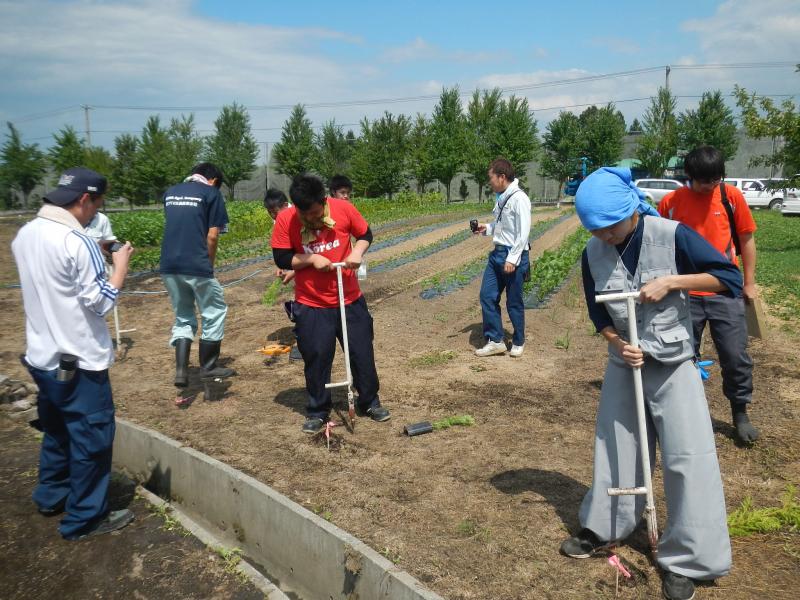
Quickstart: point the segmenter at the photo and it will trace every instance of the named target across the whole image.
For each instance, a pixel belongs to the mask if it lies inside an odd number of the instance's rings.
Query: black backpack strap
[[[721,201],[726,211],[728,217],[732,240],[734,246],[736,250],[737,255],[741,257],[741,248],[739,236],[735,224],[732,206],[728,200],[726,194],[724,180],[720,184]]]

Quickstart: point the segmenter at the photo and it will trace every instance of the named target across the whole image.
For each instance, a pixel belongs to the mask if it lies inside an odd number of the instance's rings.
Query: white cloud
[[[507,52],[481,52],[462,50],[446,50],[417,36],[413,41],[403,45],[389,48],[382,53],[380,60],[390,63],[399,63],[429,61],[438,61],[462,63],[484,63],[492,61],[500,61],[509,57]]]
[[[690,19],[682,23],[682,30],[698,34],[699,44],[709,62],[729,63],[740,61],[745,62],[774,61],[781,57],[800,57],[800,4],[795,0],[729,0],[720,5],[714,15],[705,19]]]
[[[131,97],[171,96],[176,104],[215,104],[218,98],[268,98],[277,102],[306,97],[309,88],[331,89],[344,79],[345,67],[328,58],[317,49],[320,43],[359,43],[359,38],[343,33],[316,28],[296,29],[222,22],[193,15],[189,2],[81,2],[65,3],[31,1],[0,4],[0,63],[7,81],[10,75],[17,90],[35,93],[75,93],[81,90],[129,90]]]

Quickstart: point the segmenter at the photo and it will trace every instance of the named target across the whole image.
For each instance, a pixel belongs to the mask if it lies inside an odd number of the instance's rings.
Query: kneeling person
[[[304,432],[312,434],[321,430],[328,418],[331,408],[331,393],[325,386],[330,380],[337,339],[342,340],[342,333],[336,272],[331,263],[344,262],[348,268],[342,272],[350,358],[354,384],[358,394],[357,408],[377,422],[390,419],[389,411],[380,405],[378,396],[379,382],[375,366],[373,344],[373,322],[353,269],[357,269],[372,240],[372,234],[366,221],[354,206],[345,200],[326,198],[323,183],[314,176],[299,175],[293,181],[289,191],[293,206],[277,215],[271,242],[276,265],[280,268],[295,270],[295,315],[298,345],[305,364],[305,376],[308,395],[307,419],[302,428]],[[357,241],[351,245],[351,234]]]
[[[632,184],[629,169],[600,168],[582,183],[576,195],[576,209],[583,225],[593,234],[582,256],[583,282],[589,314],[598,332],[608,341],[609,355],[597,414],[592,486],[578,511],[582,530],[560,546],[563,554],[581,559],[630,535],[643,516],[645,496],[609,497],[608,488],[630,488],[643,486],[643,474],[639,459],[636,403],[631,368],[641,367],[645,406],[648,421],[650,456],[654,458],[656,439],[660,446],[668,519],[658,544],[658,565],[666,572],[661,591],[668,600],[689,600],[694,595],[694,580],[710,580],[727,574],[731,564],[731,550],[727,527],[725,503],[711,422],[699,372],[694,364],[689,289],[739,295],[743,282],[738,269],[694,231],[679,223],[658,217]],[[636,310],[640,347],[630,345],[626,301],[596,304],[595,295],[641,290]]]

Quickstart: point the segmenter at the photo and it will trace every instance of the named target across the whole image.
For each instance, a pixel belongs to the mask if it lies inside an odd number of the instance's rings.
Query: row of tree
[[[466,173],[478,184],[480,198],[488,182],[487,165],[499,155],[512,161],[525,184],[525,164],[539,158],[540,174],[562,183],[577,171],[582,157],[587,159],[589,170],[617,163],[623,156],[626,120],[613,104],[589,107],[579,115],[563,112],[546,126],[541,142],[537,136],[537,124],[525,98],[503,97],[500,89],[474,91],[464,109],[458,87],[444,89],[430,117],[419,113],[413,117],[385,112],[380,118],[361,120],[359,136],[329,120],[316,134],[303,106],[295,105],[272,155],[279,172],[290,177],[309,170],[327,179],[338,173],[349,175],[359,196],[391,196],[413,180],[419,193],[434,180],[443,183],[451,200],[451,182],[457,173]],[[258,150],[246,108],[235,103],[221,108],[212,136],[199,136],[193,116],[174,118],[164,127],[157,116],[149,117],[140,135],[123,134],[114,139],[115,156],[100,147],[87,145],[73,128],[67,126],[53,136],[55,142],[47,152],[23,142],[17,129],[9,122],[7,138],[0,151],[0,200],[10,207],[17,192],[27,207],[29,195],[49,171],[56,175],[73,165],[89,166],[110,178],[112,195],[127,198],[132,204],[153,202],[168,186],[180,180],[198,160],[211,160],[222,168],[231,197],[238,182],[248,179],[255,169]],[[627,131],[639,134],[635,154],[641,170],[656,178],[663,175],[671,159],[701,144],[719,147],[729,161],[737,153],[736,122],[720,91],[704,92],[697,108],[676,114],[676,100],[669,90],[661,87],[639,122],[636,118]],[[786,173],[800,172],[800,115],[790,99],[780,105],[736,86],[734,93],[745,129],[751,137],[779,140],[775,153],[754,158],[751,163],[783,168]]]
[[[85,166],[105,175],[110,181],[111,197],[123,197],[133,205],[150,203],[161,196],[167,188],[187,176],[193,165],[203,160],[214,162],[222,169],[230,195],[234,196],[236,183],[248,178],[255,169],[259,146],[252,136],[249,116],[244,106],[235,104],[223,107],[215,123],[215,133],[205,137],[199,136],[193,114],[171,119],[169,126],[163,126],[158,116],[149,117],[140,135],[122,134],[114,139],[115,156],[101,147],[88,145],[70,125],[53,135],[53,144],[45,154],[37,145],[24,143],[13,124],[8,123],[9,134],[0,152],[0,194],[8,207],[13,205],[13,191],[22,195],[22,205],[27,208],[30,192],[44,181],[49,171],[53,180],[49,183],[54,186],[60,173],[73,166]]]
[[[704,93],[697,108],[676,115],[676,99],[667,88],[660,88],[643,116],[643,123],[634,120],[628,133],[639,134],[635,154],[640,164],[639,168],[653,177],[663,177],[671,159],[706,143],[718,147],[729,161],[734,157],[738,148],[737,128],[733,113],[726,105],[721,91]],[[576,172],[581,156],[586,158],[590,171],[605,165],[613,165],[623,158],[623,140],[626,131],[624,117],[611,103],[604,107],[589,106],[580,116],[567,112],[561,112],[558,117],[549,123],[543,136],[541,167],[542,174],[563,183]]]
[[[377,119],[361,119],[359,137],[330,121],[325,124],[316,135],[302,105],[295,106],[289,119],[284,123],[280,140],[275,146],[273,155],[279,172],[290,177],[306,171],[314,171],[327,179],[336,174],[347,174],[352,179],[356,193],[367,196],[386,195],[390,197],[404,186],[409,177],[413,178],[420,193],[428,183],[439,181],[446,187],[448,202],[451,197],[451,182],[457,173],[466,172],[475,180],[481,190],[487,182],[487,166],[494,157],[505,156],[519,168],[535,158],[539,147],[536,122],[525,99],[513,96],[504,99],[500,90],[476,90],[464,111],[458,87],[444,89],[430,117],[419,113],[414,118],[387,112]]]

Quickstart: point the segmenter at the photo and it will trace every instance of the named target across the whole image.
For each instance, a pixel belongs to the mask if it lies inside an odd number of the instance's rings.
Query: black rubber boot
[[[758,429],[753,426],[749,419],[747,412],[747,404],[731,404],[734,427],[738,437],[741,442],[748,445],[754,443],[760,436]]]
[[[219,357],[221,345],[221,341],[210,341],[201,339],[199,346],[199,354],[201,369],[201,375],[205,378],[226,378],[237,374],[233,369],[217,366],[217,361]]]
[[[177,387],[188,387],[188,367],[192,340],[188,338],[178,338],[174,344],[176,361],[176,368],[174,384]]]

